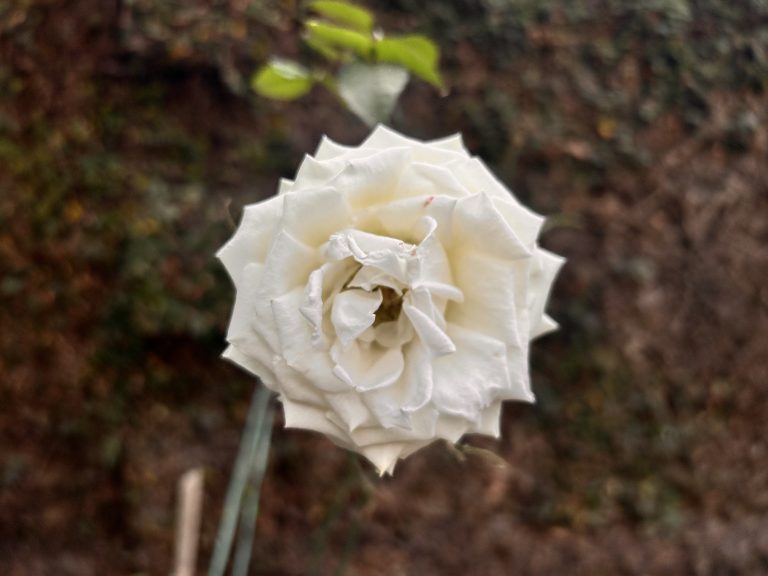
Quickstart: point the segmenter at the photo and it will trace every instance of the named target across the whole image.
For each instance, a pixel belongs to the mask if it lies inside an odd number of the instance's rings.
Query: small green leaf
[[[370,33],[372,29],[374,18],[370,11],[345,1],[325,0],[317,0],[309,3],[309,8],[315,12],[329,19],[365,33]]]
[[[444,87],[438,70],[439,56],[439,50],[433,41],[422,35],[411,35],[399,37],[384,38],[377,42],[375,46],[377,61],[398,64],[404,67],[417,76],[439,88]]]
[[[337,26],[323,23],[316,20],[310,20],[306,22],[307,41],[318,40],[321,42],[339,49],[351,50],[363,58],[370,58],[373,53],[373,40],[370,36],[351,30]]]
[[[342,53],[332,45],[326,41],[319,38],[308,35],[306,35],[304,39],[308,46],[330,61],[339,61],[342,57]]]
[[[356,62],[345,65],[340,69],[337,81],[337,89],[340,96],[351,110],[370,126],[388,120],[400,95],[408,82],[409,74],[405,69],[398,66],[388,65],[370,65]]]
[[[312,87],[314,81],[309,71],[295,62],[279,59],[275,59],[256,72],[251,81],[252,88],[260,95],[277,100],[293,100],[306,94]]]

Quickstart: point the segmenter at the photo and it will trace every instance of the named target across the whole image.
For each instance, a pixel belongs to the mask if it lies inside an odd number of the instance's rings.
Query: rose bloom
[[[258,376],[276,394],[284,407],[286,426],[323,432],[337,444],[365,455],[382,474],[392,472],[397,461],[440,438],[454,443],[467,432],[498,436],[501,405],[504,400],[534,401],[529,379],[528,342],[558,326],[544,311],[548,293],[563,259],[536,246],[543,218],[522,206],[482,163],[467,152],[459,135],[422,143],[380,126],[358,147],[344,147],[324,138],[314,157],[306,156],[293,181],[282,180],[278,196],[245,207],[242,222],[233,237],[218,253],[237,290],[224,356]]]

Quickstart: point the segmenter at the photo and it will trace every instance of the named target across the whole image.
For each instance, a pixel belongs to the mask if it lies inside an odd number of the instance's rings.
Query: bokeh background
[[[537,342],[531,363],[538,405],[506,405],[502,440],[467,439],[499,453],[509,464],[501,469],[473,456],[463,463],[438,444],[401,463],[394,478],[381,480],[322,437],[276,425],[254,549],[253,574],[446,575],[652,574],[751,575],[768,573],[768,9],[766,0],[453,0],[368,1],[388,30],[427,33],[439,43],[450,94],[441,98],[431,87],[413,80],[395,113],[394,128],[426,139],[463,131],[468,148],[485,159],[522,200],[552,218],[541,243],[568,258],[550,307],[563,329]],[[273,194],[279,177],[289,177],[323,134],[352,145],[366,136],[367,128],[321,88],[296,103],[274,103],[249,93],[249,75],[273,53],[303,59],[295,2],[237,0],[11,0],[0,5],[0,573],[12,575],[165,574],[171,569],[176,481],[188,467],[205,466],[207,482],[200,565],[207,563],[254,381],[219,358],[235,292],[213,254],[232,232],[243,205]]]

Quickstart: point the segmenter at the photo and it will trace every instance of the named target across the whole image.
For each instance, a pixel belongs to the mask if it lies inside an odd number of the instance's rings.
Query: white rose
[[[277,393],[285,411],[286,426],[321,431],[339,445],[364,455],[383,473],[392,473],[396,462],[439,438],[455,443],[465,432],[498,436],[501,404],[504,400],[534,401],[528,374],[529,341],[557,326],[544,312],[548,291],[564,259],[537,247],[536,239],[544,219],[522,206],[477,158],[470,157],[459,136],[427,142],[409,139],[385,127],[378,127],[360,147],[344,147],[324,138],[314,157],[307,156],[293,181],[281,181],[279,195],[246,208],[236,235],[218,252],[235,285],[237,294],[224,356],[260,377],[264,384]]]

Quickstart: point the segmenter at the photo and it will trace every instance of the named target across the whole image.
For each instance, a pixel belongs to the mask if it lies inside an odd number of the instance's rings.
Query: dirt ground
[[[450,93],[441,98],[428,86],[412,81],[394,118],[394,127],[419,138],[462,132],[471,151],[483,157],[522,200],[552,218],[541,243],[568,258],[550,304],[562,330],[536,343],[531,365],[538,404],[505,406],[501,441],[469,437],[468,443],[493,449],[509,463],[501,469],[473,456],[462,462],[437,444],[400,463],[395,477],[379,480],[370,468],[317,435],[275,426],[254,551],[253,574],[444,575],[755,575],[768,573],[768,151],[768,5],[760,0],[542,1],[463,0],[452,2],[368,2],[390,29],[428,32],[440,44]],[[271,195],[324,134],[355,145],[368,130],[320,89],[297,103],[275,104],[248,93],[248,77],[272,53],[303,57],[291,2],[191,1],[12,0],[0,11],[0,575],[164,574],[171,570],[176,481],[191,466],[205,466],[206,486],[201,565],[207,563],[254,381],[219,358],[234,292],[213,254],[233,230],[243,205]]]

